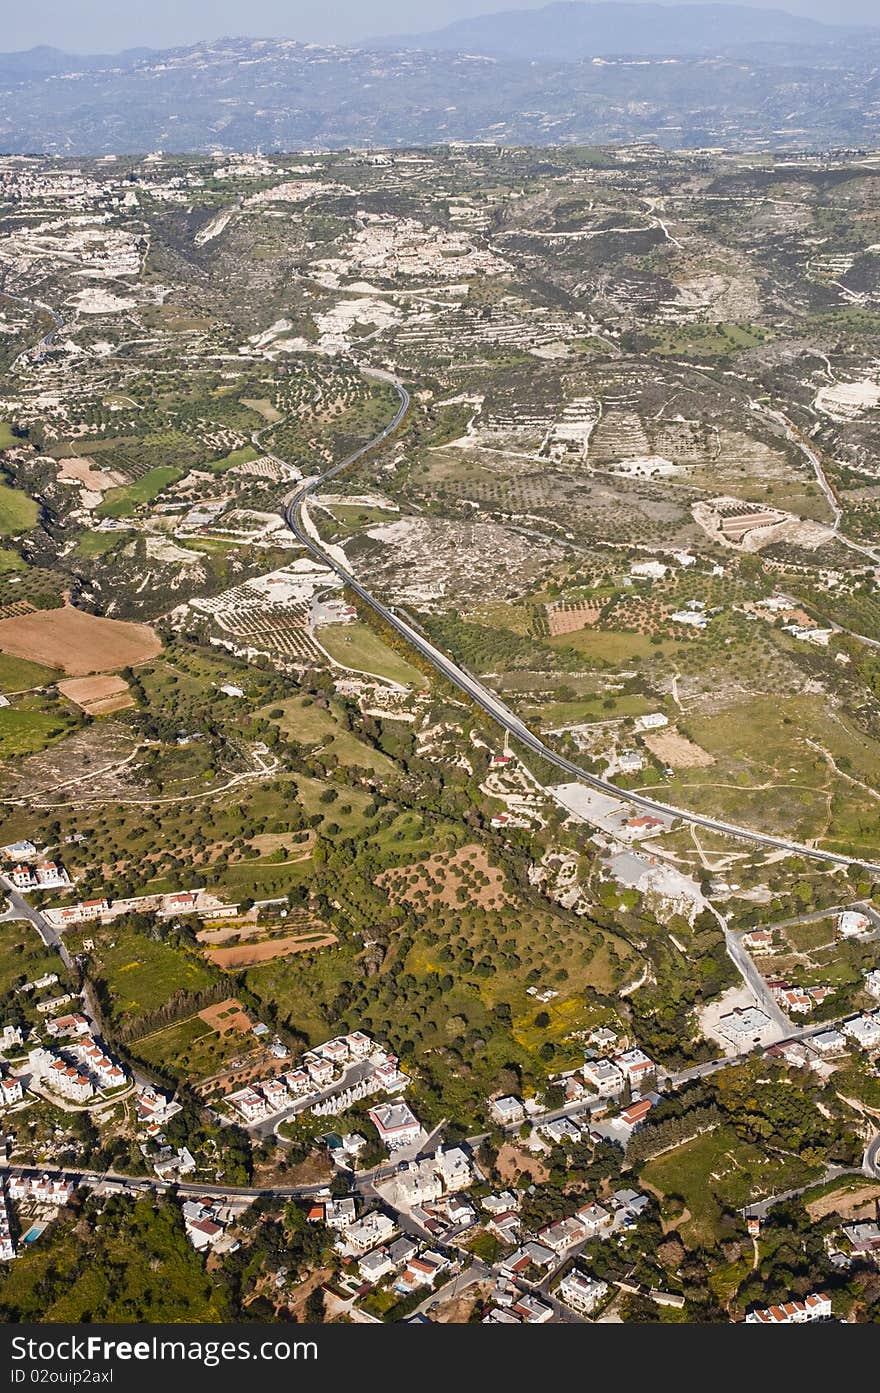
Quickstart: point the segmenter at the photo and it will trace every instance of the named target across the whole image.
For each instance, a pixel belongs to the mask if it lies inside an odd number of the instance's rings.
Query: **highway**
[[[642,794],[620,790],[614,783],[590,773],[577,764],[549,748],[493,692],[428,641],[398,610],[381,602],[339,561],[335,548],[322,546],[308,520],[306,506],[309,496],[381,444],[398,428],[410,407],[410,393],[392,375],[373,369],[362,369],[368,375],[390,383],[399,395],[399,406],[391,423],[368,443],[327,469],[323,474],[304,480],[284,502],[283,514],[291,531],[306,549],[324,565],[333,571],[366,605],[411,645],[428,663],[526,748],[577,780],[646,811],[671,816],[703,829],[764,847],[836,865],[860,864],[880,874],[880,863],[866,862],[673,806]]]

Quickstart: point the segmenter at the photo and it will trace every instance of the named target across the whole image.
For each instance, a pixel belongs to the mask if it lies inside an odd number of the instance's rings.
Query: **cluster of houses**
[[[43,1205],[55,1208],[63,1207],[68,1203],[76,1187],[74,1181],[61,1175],[53,1176],[46,1174],[35,1178],[20,1174],[11,1174],[8,1180],[7,1191],[9,1199],[19,1202],[26,1201],[36,1205]]]
[[[492,1293],[492,1307],[483,1318],[483,1324],[541,1324],[550,1321],[554,1315],[554,1307],[534,1293],[522,1290],[502,1275],[497,1281]],[[577,1268],[572,1268],[563,1278],[556,1290],[555,1297],[579,1315],[589,1315],[595,1312],[608,1293],[608,1284],[592,1277]]]
[[[12,866],[3,876],[9,886],[20,891],[66,888],[71,884],[70,876],[64,866],[56,862],[44,862],[33,865],[23,861]]]
[[[603,1239],[634,1225],[650,1203],[648,1196],[622,1188],[601,1204],[594,1200],[583,1204],[571,1215],[555,1221],[534,1234],[519,1237],[514,1251],[499,1263],[491,1308],[484,1318],[484,1323],[543,1323],[553,1319],[555,1308],[530,1288],[543,1285],[553,1272],[564,1266],[576,1250],[592,1239]],[[573,1265],[565,1272],[553,1295],[578,1315],[591,1315],[605,1299],[609,1286]],[[486,1229],[505,1242],[510,1242],[519,1232],[518,1200],[511,1190],[482,1199],[482,1207],[492,1215]]]
[[[781,979],[775,979],[768,982],[768,987],[784,1011],[799,1014],[807,1014],[825,1002],[834,992],[834,988],[827,985],[808,987],[796,987]]]
[[[66,1100],[79,1104],[85,1104],[99,1093],[113,1093],[127,1086],[129,1081],[125,1071],[92,1036],[89,1021],[82,1014],[69,1014],[46,1022],[46,1035],[53,1041],[60,1042],[60,1052],[40,1046],[29,1051],[28,1058],[32,1081],[40,1081]]]
[[[745,1316],[745,1323],[758,1323],[768,1325],[807,1323],[830,1320],[832,1313],[830,1297],[820,1293],[811,1293],[805,1297],[803,1301],[792,1301],[762,1309],[752,1311]]]
[[[229,1095],[226,1100],[251,1127],[293,1107],[308,1108],[317,1115],[336,1115],[361,1098],[378,1091],[393,1093],[406,1087],[410,1079],[400,1071],[397,1058],[361,1031],[355,1031],[347,1035],[334,1038],[303,1055],[297,1067],[274,1077],[247,1086]],[[332,1089],[331,1096],[323,1096]]]
[[[363,1283],[374,1285],[393,1275],[392,1290],[401,1297],[423,1289],[427,1292],[441,1274],[449,1269],[452,1260],[399,1231],[398,1224],[383,1211],[374,1210],[357,1219],[355,1200],[350,1197],[315,1204],[309,1215],[311,1221],[322,1221],[337,1232],[336,1247],[348,1267],[357,1273],[358,1288]]]
[[[182,1105],[150,1085],[145,1085],[135,1095],[136,1115],[139,1123],[148,1136],[153,1137],[159,1134],[163,1126],[172,1116],[181,1111]]]

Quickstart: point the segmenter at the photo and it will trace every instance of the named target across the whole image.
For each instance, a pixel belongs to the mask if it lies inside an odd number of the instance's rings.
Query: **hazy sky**
[[[438,27],[454,19],[493,11],[539,7],[535,0],[30,0],[24,4],[0,0],[0,9],[5,11],[0,29],[0,50],[13,51],[44,43],[77,52],[110,52],[134,46],[165,47],[223,35],[282,36],[308,41],[344,43],[379,34],[413,32]],[[878,23],[877,0],[781,0],[772,6],[765,0],[743,0],[759,7],[783,8],[832,23]]]

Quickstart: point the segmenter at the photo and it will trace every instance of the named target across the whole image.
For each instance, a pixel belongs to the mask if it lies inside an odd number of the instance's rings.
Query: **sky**
[[[312,42],[344,44],[377,35],[423,31],[440,27],[456,19],[494,11],[538,7],[542,0],[28,0],[27,4],[13,5],[11,0],[0,0],[0,9],[6,9],[0,28],[0,49],[7,52],[45,44],[80,53],[113,52],[132,47],[164,48],[227,35],[286,37]],[[877,0],[775,0],[742,0],[759,8],[782,8],[832,23],[877,23]]]

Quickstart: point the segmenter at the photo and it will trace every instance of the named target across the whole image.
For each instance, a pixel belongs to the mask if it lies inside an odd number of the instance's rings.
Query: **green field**
[[[323,743],[336,733],[338,726],[331,712],[310,698],[298,696],[271,705],[257,712],[258,716],[274,721],[284,735],[302,744],[308,745]],[[275,717],[271,714],[279,710],[282,715]]]
[[[76,550],[76,555],[85,559],[103,556],[117,546],[123,538],[128,537],[130,533],[88,531],[81,534],[77,541]]]
[[[821,1171],[816,1167],[810,1168],[797,1158],[785,1159],[762,1152],[757,1146],[740,1140],[731,1128],[723,1127],[698,1137],[647,1163],[642,1172],[642,1180],[664,1195],[677,1194],[683,1197],[689,1217],[679,1230],[687,1243],[712,1247],[718,1240],[718,1225],[724,1209],[737,1209],[762,1197],[806,1183]]]
[[[39,514],[38,504],[26,494],[5,484],[0,484],[0,535],[12,535],[28,531],[36,525]]]
[[[9,424],[4,421],[0,421],[0,451],[8,449],[19,443]]]
[[[658,644],[652,643],[649,635],[634,632],[586,629],[544,640],[548,646],[558,649],[572,649],[590,658],[614,665],[631,662],[633,659],[673,655],[681,646],[672,639]]]
[[[19,979],[31,980],[50,972],[59,972],[59,960],[56,953],[44,947],[35,930],[29,922],[16,920],[0,924],[0,996],[5,995]]]
[[[253,446],[247,445],[231,452],[220,460],[212,461],[208,467],[212,473],[221,474],[234,466],[246,463],[258,458],[258,452]]]
[[[147,471],[141,478],[130,484],[108,490],[96,511],[97,516],[113,518],[131,517],[140,506],[151,501],[165,489],[182,477],[183,470],[169,465],[156,467]]]
[[[71,727],[63,707],[57,707],[53,710],[38,707],[34,709],[22,705],[0,709],[0,758],[4,759],[30,754],[44,749],[62,738]]]
[[[257,714],[265,718],[273,719],[283,734],[301,744],[321,746],[322,755],[333,755],[342,765],[354,765],[369,769],[378,774],[394,775],[395,767],[391,759],[341,727],[332,710],[322,706],[309,697],[295,697],[262,709]],[[282,711],[282,716],[275,718],[270,716],[272,711]]]
[[[136,1041],[130,1047],[135,1054],[146,1063],[166,1069],[187,1082],[196,1081],[216,1073],[227,1061],[250,1050],[254,1043],[252,1037],[231,1031],[221,1036],[196,1015]]]
[[[329,625],[321,627],[316,633],[317,640],[336,662],[345,667],[383,677],[395,682],[420,688],[426,684],[425,677],[387,646],[364,624],[358,622],[348,625]]]
[[[17,552],[7,548],[0,548],[0,575],[4,575],[15,572],[24,572],[28,569],[27,564]]]
[[[650,331],[651,351],[661,356],[686,356],[700,358],[716,358],[753,348],[776,337],[773,329],[746,323],[721,323],[717,324],[692,324]]]
[[[193,955],[162,942],[155,942],[141,934],[114,925],[113,932],[103,932],[97,940],[90,966],[91,973],[103,981],[112,998],[114,1013],[117,1017],[136,1016],[159,1007],[176,991],[198,992],[210,986],[215,979],[214,974]]]
[[[62,674],[57,670],[23,659],[0,652],[0,692],[10,693],[48,685],[58,680]]]

